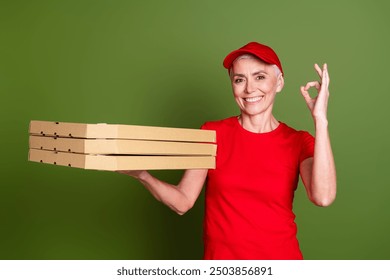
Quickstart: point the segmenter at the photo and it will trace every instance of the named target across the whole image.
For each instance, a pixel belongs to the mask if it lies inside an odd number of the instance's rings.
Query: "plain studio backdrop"
[[[296,192],[294,206],[300,243],[305,259],[390,259],[389,186],[389,101],[388,71],[390,42],[388,34],[390,4],[385,1],[254,1],[182,1],[178,0],[156,1],[106,1],[100,0],[54,1],[0,0],[0,72],[1,116],[0,259],[201,259],[203,250],[202,243],[203,193],[192,210],[183,216],[179,216],[157,201],[135,180],[112,172],[92,171],[27,162],[29,120],[43,120],[69,122],[127,124],[173,127],[199,128],[205,121],[219,119],[238,114],[226,70],[221,65],[226,54],[250,41],[257,41],[270,45],[279,55],[285,71],[285,89],[277,96],[274,112],[278,119],[296,128],[314,132],[313,121],[299,90],[300,85],[317,78],[313,63],[328,63],[331,80],[329,112],[329,125],[338,174],[338,197],[330,208],[319,208],[309,203],[301,182]],[[176,184],[183,171],[154,171],[155,176]]]

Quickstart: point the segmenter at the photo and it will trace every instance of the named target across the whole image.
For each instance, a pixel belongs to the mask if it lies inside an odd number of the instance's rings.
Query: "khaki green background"
[[[28,126],[31,119],[58,121],[96,123],[101,122],[176,127],[197,128],[205,121],[224,118],[238,113],[232,94],[226,70],[221,65],[226,53],[251,41],[260,41],[273,47],[279,55],[285,70],[285,88],[277,98],[275,108],[276,117],[296,128],[313,132],[313,122],[299,91],[299,86],[317,77],[313,63],[328,63],[331,79],[331,98],[329,106],[329,124],[338,173],[338,198],[329,208],[319,208],[309,202],[301,184],[297,192],[294,205],[300,243],[306,259],[390,259],[389,119],[389,11],[390,5],[385,1],[337,1],[245,1],[175,0],[157,1],[50,0],[44,1],[0,0],[0,84],[1,104],[0,259],[201,259],[203,250],[202,243],[203,193],[190,213],[180,217],[155,200],[137,181],[116,173],[75,169],[28,162]],[[155,176],[176,184],[183,171],[154,171]]]

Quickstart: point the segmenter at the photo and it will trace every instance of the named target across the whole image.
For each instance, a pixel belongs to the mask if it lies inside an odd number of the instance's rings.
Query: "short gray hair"
[[[229,75],[231,79],[232,77],[232,70],[231,72],[234,62],[235,62],[241,59],[255,59],[263,61],[265,63],[267,62],[265,62],[254,55],[250,54],[244,54],[239,56],[233,61],[232,66],[229,70]],[[275,72],[276,77],[278,77],[281,72],[281,71],[277,65],[273,64],[271,65],[274,66]]]

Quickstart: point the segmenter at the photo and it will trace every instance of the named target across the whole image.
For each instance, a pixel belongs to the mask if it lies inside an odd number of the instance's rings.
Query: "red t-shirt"
[[[305,159],[314,155],[314,138],[307,132],[294,130],[281,122],[275,130],[267,133],[253,133],[246,130],[239,124],[237,117],[231,117],[224,120],[205,123],[201,129],[215,130],[217,134],[217,147],[216,168],[208,172],[205,201],[204,236],[204,259],[303,259],[296,236],[297,230],[295,222],[295,216],[292,210],[294,194],[299,180],[299,165]]]

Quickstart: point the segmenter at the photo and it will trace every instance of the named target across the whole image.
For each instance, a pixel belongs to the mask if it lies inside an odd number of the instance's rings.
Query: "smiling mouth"
[[[257,97],[243,98],[245,102],[252,103],[254,103],[260,101],[263,97],[264,96],[259,96]]]

